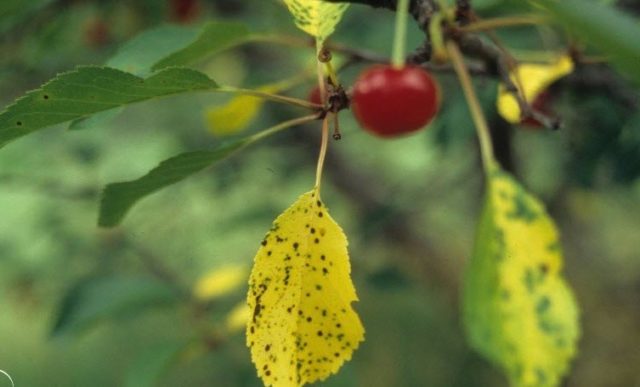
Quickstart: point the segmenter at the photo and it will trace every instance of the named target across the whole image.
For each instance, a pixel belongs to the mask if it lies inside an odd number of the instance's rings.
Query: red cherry
[[[313,103],[321,105],[324,105],[321,101],[321,95],[320,90],[318,86],[315,86],[310,92],[308,96],[308,100]]]
[[[378,65],[364,71],[355,82],[351,103],[355,118],[364,129],[376,135],[383,137],[392,137],[416,131],[428,124],[435,116],[439,107],[439,92],[437,84],[430,74],[417,66],[406,66],[402,68],[396,68],[386,65]]]
[[[532,110],[542,113],[546,115],[553,115],[553,110],[551,106],[552,100],[552,96],[549,90],[545,90],[538,94],[531,104]],[[521,121],[521,124],[530,128],[535,129],[543,128],[544,127],[543,123],[532,117],[529,117]]]
[[[97,17],[91,19],[87,21],[84,27],[84,39],[87,45],[92,48],[99,48],[104,46],[109,43],[110,39],[110,32],[109,27],[103,19]]]
[[[199,0],[170,0],[169,3],[170,10],[170,14],[172,19],[182,23],[189,23],[195,20],[198,16],[200,12],[201,5]]]

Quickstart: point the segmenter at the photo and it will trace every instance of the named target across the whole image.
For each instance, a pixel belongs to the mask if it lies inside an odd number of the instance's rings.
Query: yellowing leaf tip
[[[319,42],[323,42],[327,38],[334,32],[336,26],[341,19],[349,4],[345,3],[340,4],[328,3],[316,0],[283,0],[286,5],[293,16],[296,24],[299,28],[312,36],[316,37]]]

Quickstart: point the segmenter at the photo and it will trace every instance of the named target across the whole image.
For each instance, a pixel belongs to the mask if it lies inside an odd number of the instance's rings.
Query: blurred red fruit
[[[105,21],[98,17],[89,19],[85,24],[84,29],[84,39],[87,46],[93,48],[99,48],[109,43],[110,39],[110,34],[109,27]]]
[[[320,90],[318,86],[315,86],[310,92],[308,96],[308,101],[309,101],[316,104],[323,105],[321,98],[321,95]]]
[[[552,103],[552,96],[549,90],[545,90],[537,95],[533,102],[531,104],[532,110],[547,115],[554,115],[551,105]],[[526,126],[532,128],[540,128],[544,127],[543,123],[533,117],[529,117],[521,121],[521,125]]]
[[[188,23],[192,22],[196,20],[201,10],[201,5],[199,0],[169,0],[170,14],[171,19],[181,23]]]

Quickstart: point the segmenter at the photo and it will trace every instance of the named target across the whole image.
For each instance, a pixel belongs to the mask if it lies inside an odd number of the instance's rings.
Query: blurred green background
[[[203,275],[230,265],[248,266],[272,220],[313,184],[318,146],[318,123],[288,130],[225,161],[207,171],[141,201],[118,229],[105,230],[95,227],[100,191],[105,184],[139,177],[165,158],[186,150],[210,148],[222,140],[208,133],[203,111],[229,97],[202,93],[162,99],[132,106],[115,119],[88,130],[67,132],[64,126],[40,131],[0,150],[0,368],[12,374],[17,386],[259,386],[241,330],[229,331],[225,322],[228,314],[245,296],[245,283],[222,296],[205,301],[194,299],[189,292]],[[366,340],[341,372],[319,386],[506,386],[504,377],[467,347],[460,324],[458,292],[462,269],[471,250],[483,183],[473,126],[456,79],[448,72],[437,73],[443,92],[442,112],[427,131],[397,140],[377,140],[359,129],[347,110],[340,115],[344,139],[331,145],[323,189],[324,200],[349,237],[354,280],[360,300],[355,306],[367,328]],[[564,128],[556,132],[508,126],[495,114],[496,81],[478,77],[477,86],[496,138],[500,159],[529,189],[543,199],[560,228],[566,256],[565,272],[582,309],[583,338],[565,386],[640,386],[640,116],[638,89],[605,65],[587,65],[552,87],[554,110],[563,118]],[[257,32],[276,32],[301,37],[283,5],[274,0],[200,0],[194,13],[180,11],[174,1],[104,1],[4,0],[0,8],[0,101],[3,106],[61,72],[82,64],[103,64],[121,44],[144,30],[166,23],[199,24],[211,19],[238,20]],[[253,43],[218,55],[197,66],[222,84],[251,87],[290,77],[308,68],[314,49]],[[332,40],[385,55],[390,52],[394,13],[353,5]],[[499,33],[506,45],[521,50],[562,50],[568,42],[561,29],[526,27]],[[303,113],[295,109],[269,103],[248,130],[253,132]],[[483,17],[526,11],[517,1],[474,1]],[[339,76],[349,86],[364,65],[350,66]],[[289,94],[305,98],[313,83],[312,77]],[[419,46],[421,34],[411,26],[409,47]],[[639,8],[627,1],[627,13]],[[10,384],[0,376],[0,387]]]

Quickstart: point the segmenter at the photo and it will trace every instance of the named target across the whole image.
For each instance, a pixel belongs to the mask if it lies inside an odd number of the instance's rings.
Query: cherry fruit
[[[555,115],[552,108],[552,96],[549,90],[545,90],[538,94],[535,98],[531,104],[532,110],[542,113],[549,116]],[[544,127],[543,123],[542,123],[537,119],[533,117],[529,117],[521,121],[521,125],[534,129],[539,129]]]
[[[355,118],[364,129],[376,135],[383,137],[392,137],[417,131],[430,122],[437,113],[439,106],[439,90],[436,82],[431,75],[421,68],[409,65],[401,68],[397,68],[387,65],[378,65],[364,71],[355,82],[352,96],[351,105]]]
[[[201,5],[199,0],[170,0],[169,2],[170,12],[171,18],[176,21],[182,23],[189,23],[195,21],[198,17],[200,13],[201,9]]]
[[[319,105],[323,105],[322,101],[321,96],[320,90],[318,86],[315,86],[309,93],[308,98],[309,102],[311,102]]]

